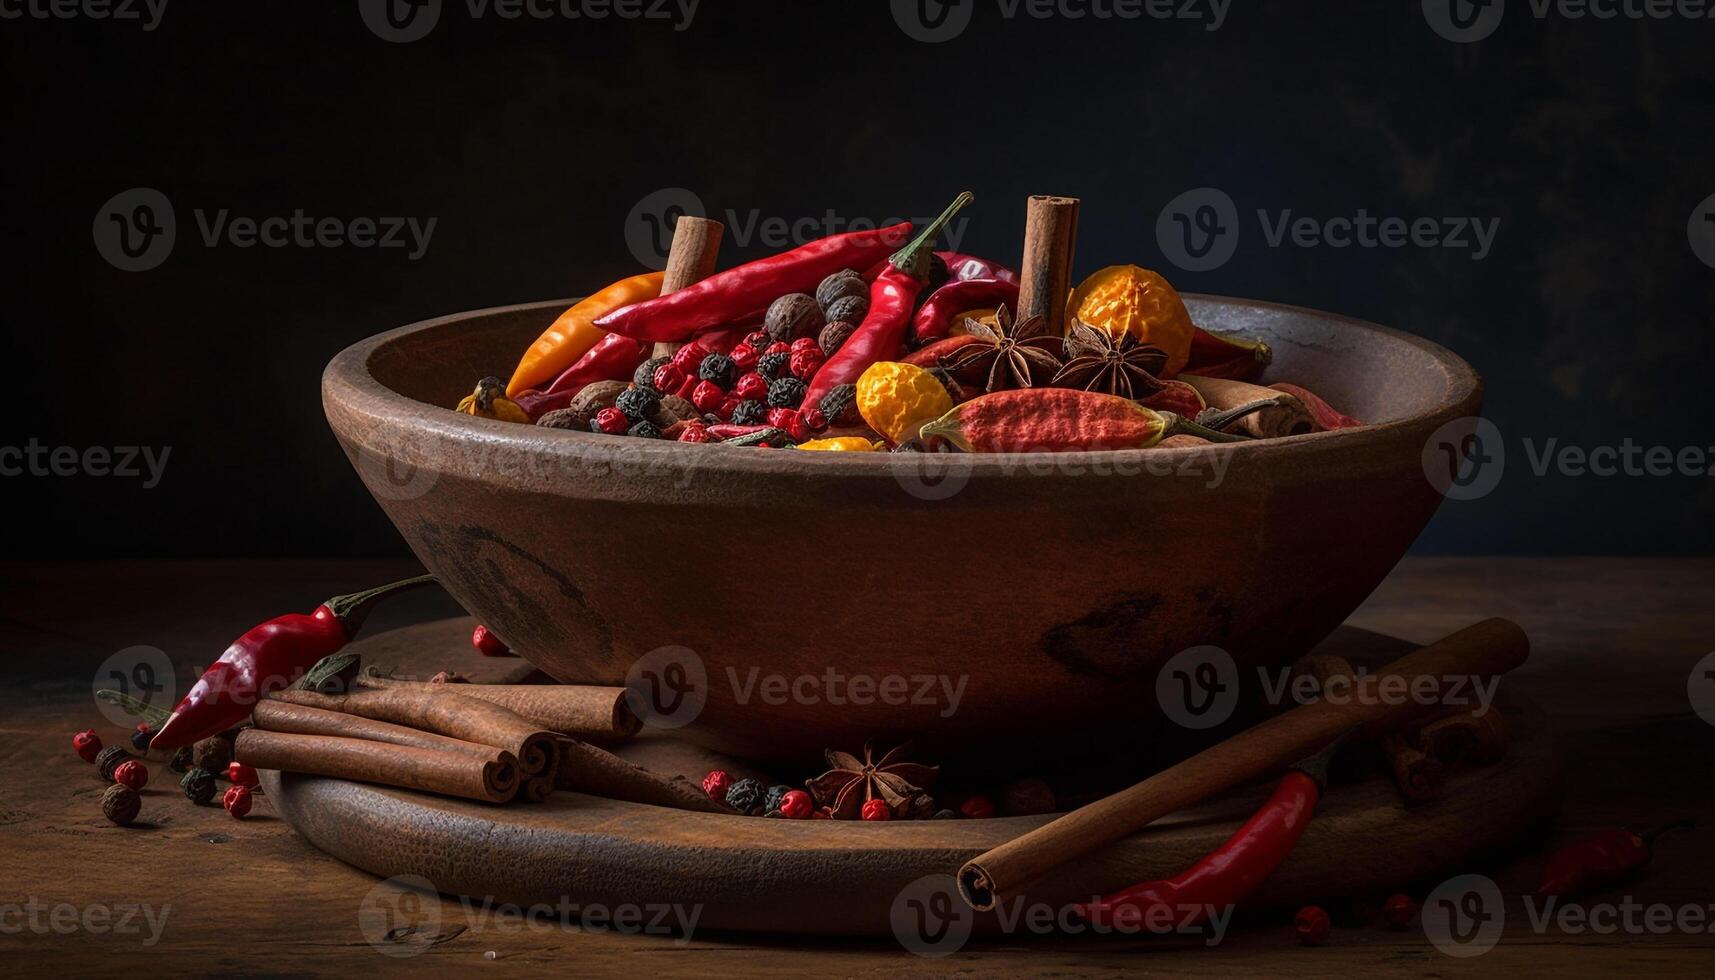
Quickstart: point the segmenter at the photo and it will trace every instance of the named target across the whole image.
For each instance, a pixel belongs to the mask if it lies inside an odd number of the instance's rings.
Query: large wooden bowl
[[[334,431],[371,491],[419,558],[463,605],[532,662],[567,683],[654,680],[694,689],[664,720],[718,751],[760,758],[807,758],[823,748],[906,734],[950,744],[1025,733],[1067,737],[1122,723],[1143,738],[1160,722],[1155,680],[1162,662],[1192,645],[1220,645],[1243,667],[1289,663],[1340,624],[1402,557],[1441,501],[1421,465],[1428,437],[1443,424],[1479,411],[1482,382],[1465,362],[1439,346],[1389,329],[1321,312],[1243,300],[1187,296],[1200,325],[1266,338],[1277,354],[1268,376],[1304,384],[1372,426],[1219,448],[1006,456],[823,454],[644,441],[483,420],[449,410],[482,374],[506,374],[519,352],[567,304],[566,300],[461,313],[399,328],[353,345],[330,362],[323,379],[324,408]]]

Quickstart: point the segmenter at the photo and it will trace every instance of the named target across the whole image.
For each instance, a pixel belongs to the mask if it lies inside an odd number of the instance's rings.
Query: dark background
[[[1079,273],[1125,260],[1162,269],[1180,288],[1310,305],[1397,326],[1454,348],[1488,378],[1488,407],[1513,454],[1500,488],[1486,499],[1447,503],[1418,546],[1423,551],[1706,553],[1715,539],[1715,482],[1707,477],[1535,477],[1518,442],[1715,446],[1709,411],[1715,275],[1688,247],[1686,221],[1715,187],[1715,21],[1541,20],[1516,1],[1493,37],[1455,45],[1430,30],[1418,3],[1234,2],[1220,31],[1180,20],[1004,19],[996,0],[977,0],[972,25],[957,40],[929,46],[906,37],[883,2],[703,2],[687,31],[662,21],[473,18],[463,0],[450,0],[435,31],[417,43],[387,44],[366,28],[353,2],[177,3],[155,29],[90,19],[3,20],[8,205],[3,223],[12,408],[0,417],[0,444],[172,446],[164,481],[153,491],[121,478],[1,477],[11,512],[5,558],[403,554],[405,547],[358,482],[321,419],[320,368],[342,346],[396,324],[469,308],[578,294],[636,270],[622,235],[632,205],[662,187],[692,188],[716,214],[730,208],[780,217],[929,215],[961,187],[977,193],[964,249],[1016,261],[1026,194],[1081,196]],[[1448,249],[1269,248],[1255,232],[1255,208],[1327,218],[1362,209],[1377,215],[1500,218],[1494,252],[1481,261]],[[437,217],[428,254],[411,262],[399,250],[203,247],[192,213],[226,208],[238,215]],[[1199,185],[1227,190],[1249,224],[1232,261],[1207,274],[1178,271],[1160,254],[1153,227],[1164,202]],[[113,194],[139,185],[163,190],[178,211],[178,247],[159,269],[131,274],[111,267],[92,245],[92,218]],[[725,264],[770,249],[725,250]]]

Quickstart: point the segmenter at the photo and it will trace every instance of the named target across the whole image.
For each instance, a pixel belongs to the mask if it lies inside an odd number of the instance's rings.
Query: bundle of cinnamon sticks
[[[364,676],[350,693],[328,694],[296,689],[278,692],[255,708],[252,727],[238,735],[234,757],[254,767],[361,781],[493,803],[544,800],[557,788],[643,803],[715,812],[721,808],[682,778],[670,778],[633,765],[589,741],[616,742],[634,735],[641,726],[625,704],[623,688],[558,685],[497,685],[425,683]]]

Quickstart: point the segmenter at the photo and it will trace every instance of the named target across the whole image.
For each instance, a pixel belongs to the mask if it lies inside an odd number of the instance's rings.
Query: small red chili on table
[[[1670,823],[1638,834],[1622,828],[1606,829],[1572,842],[1552,855],[1544,869],[1537,891],[1537,895],[1565,897],[1583,890],[1598,888],[1618,882],[1634,871],[1647,865],[1653,857],[1653,843],[1663,833],[1694,828],[1694,821],[1687,820]]]

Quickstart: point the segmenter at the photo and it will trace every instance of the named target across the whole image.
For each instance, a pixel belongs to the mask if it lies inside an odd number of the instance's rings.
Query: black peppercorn
[[[1055,795],[1049,785],[1039,778],[1028,777],[1015,780],[1004,788],[1002,803],[1002,812],[1010,816],[1036,815],[1054,812],[1057,807]]]
[[[826,312],[826,318],[829,322],[840,320],[856,324],[861,323],[869,309],[869,300],[867,295],[841,297],[830,304]]]
[[[661,395],[652,388],[643,386],[633,386],[620,393],[614,405],[629,418],[635,421],[646,419],[659,402]]]
[[[783,377],[770,383],[767,399],[768,406],[779,408],[797,408],[802,402],[808,388],[802,380],[792,377]]]
[[[103,793],[101,804],[103,813],[112,822],[122,827],[130,825],[139,814],[141,806],[140,794],[131,788],[115,783]]]
[[[169,761],[168,766],[171,771],[177,773],[186,773],[193,765],[193,754],[191,746],[184,746],[177,750]]]
[[[832,303],[844,297],[853,296],[868,297],[869,287],[858,270],[844,269],[825,278],[818,286],[815,293],[815,298],[820,308],[825,312]]]
[[[216,790],[215,774],[202,768],[191,768],[181,780],[180,787],[187,798],[197,805],[206,805],[213,800]]]
[[[783,376],[789,369],[790,355],[787,351],[761,355],[756,366],[756,372],[766,380],[771,382]]]
[[[130,739],[133,749],[139,753],[147,752],[152,741],[154,732],[145,724],[141,724],[133,732]]]
[[[754,399],[748,399],[739,402],[732,412],[731,420],[733,425],[758,425],[767,422],[767,407],[761,401]]]
[[[770,306],[765,316],[763,330],[775,341],[789,342],[795,338],[812,334],[819,330],[824,321],[821,310],[815,298],[807,294],[793,293],[778,298]]]
[[[831,389],[822,399],[818,407],[826,418],[830,426],[847,426],[859,424],[862,420],[856,402],[856,384],[844,384]]]
[[[856,329],[852,322],[844,320],[834,320],[825,325],[818,338],[818,345],[824,356],[831,357],[845,342]]]
[[[192,766],[213,773],[225,772],[232,760],[232,741],[223,735],[215,735],[196,742],[193,747]]]
[[[768,788],[763,803],[765,811],[773,812],[781,810],[781,802],[786,793],[792,791],[793,787],[785,785],[775,785]]]
[[[94,768],[97,777],[101,782],[110,783],[114,781],[114,772],[120,764],[133,758],[132,754],[122,746],[110,746],[103,749],[96,757]]]
[[[654,423],[647,420],[640,420],[631,425],[626,435],[639,438],[658,439],[662,436],[661,429]]]
[[[637,386],[654,390],[654,375],[657,368],[662,365],[671,362],[672,358],[668,357],[656,357],[644,361],[634,372],[632,381]]]
[[[729,787],[726,796],[726,803],[740,813],[748,813],[760,806],[763,801],[765,789],[761,781],[753,778],[744,778],[736,781]]]
[[[702,380],[711,382],[723,390],[730,389],[736,379],[737,369],[731,358],[723,354],[713,353],[703,358],[698,367],[698,376]]]

